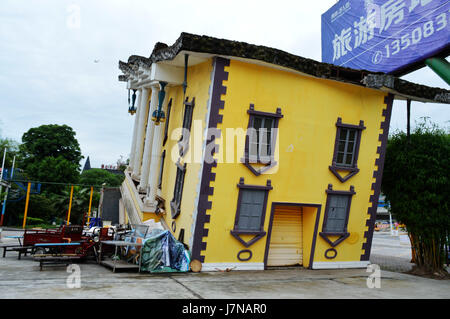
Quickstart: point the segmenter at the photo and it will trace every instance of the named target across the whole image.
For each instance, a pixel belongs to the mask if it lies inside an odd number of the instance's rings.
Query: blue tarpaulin
[[[189,253],[181,242],[177,241],[171,233],[167,230],[163,230],[155,229],[150,232],[143,241],[144,244],[141,253],[141,271],[158,272],[185,272],[189,271],[190,258]]]

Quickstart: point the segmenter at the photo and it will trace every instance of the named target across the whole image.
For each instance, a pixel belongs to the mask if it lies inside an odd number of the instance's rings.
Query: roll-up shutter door
[[[303,224],[302,211],[301,207],[295,206],[276,206],[273,219],[267,266],[286,266],[303,264],[303,257],[302,232]]]

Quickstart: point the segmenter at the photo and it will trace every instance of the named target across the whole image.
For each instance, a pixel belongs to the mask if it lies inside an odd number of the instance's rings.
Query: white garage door
[[[271,236],[267,262],[267,266],[286,266],[303,264],[302,225],[302,209],[298,206],[276,206],[274,213]]]

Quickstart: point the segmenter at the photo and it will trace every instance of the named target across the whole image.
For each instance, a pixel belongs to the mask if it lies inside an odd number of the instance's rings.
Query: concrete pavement
[[[378,264],[381,268],[383,270],[398,272],[406,272],[411,270],[414,264],[410,263],[411,259],[411,246],[409,240],[405,241],[401,241],[400,236],[391,236],[389,232],[375,232],[374,234],[370,259],[371,263]]]
[[[310,270],[299,267],[295,268],[260,271],[234,271],[228,272],[153,274],[121,273],[113,273],[108,269],[93,263],[80,264],[80,288],[74,288],[73,273],[67,271],[66,267],[47,267],[41,272],[37,263],[26,257],[19,261],[14,253],[8,253],[6,258],[0,258],[0,298],[119,298],[184,299],[246,299],[250,298],[259,299],[273,298],[278,299],[303,298],[350,298],[354,299],[367,298],[427,298],[446,299],[450,298],[450,281],[429,279],[388,271],[381,271],[380,288],[367,288],[367,278],[372,274],[363,269],[331,270]]]

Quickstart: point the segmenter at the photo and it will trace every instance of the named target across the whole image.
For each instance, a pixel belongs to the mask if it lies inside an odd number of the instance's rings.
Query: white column
[[[142,96],[139,107],[142,108],[139,115],[137,135],[136,141],[135,154],[132,177],[135,179],[140,179],[140,173],[141,165],[143,150],[143,143],[146,123],[148,115],[148,108],[149,110],[148,104],[149,90],[145,88],[142,91]]]
[[[132,171],[134,166],[135,154],[136,143],[138,126],[138,121],[141,108],[140,106],[142,93],[141,90],[138,90],[137,95],[138,93],[137,108],[135,115],[135,118],[133,130],[132,144],[130,153],[128,169],[130,171]]]
[[[151,156],[153,140],[154,129],[155,125],[151,118],[153,111],[157,109],[158,105],[158,100],[159,84],[157,84],[152,86],[151,100],[150,104],[149,117],[146,132],[145,143],[142,162],[141,177],[139,187],[139,191],[146,191],[148,185],[150,164],[151,162]]]
[[[156,196],[157,192],[159,175],[160,171],[160,167],[162,148],[162,143],[165,125],[161,122],[159,125],[155,125],[154,129],[153,138],[153,142],[151,154],[151,158],[149,176],[149,184],[150,188],[145,200],[147,205],[156,206]]]

